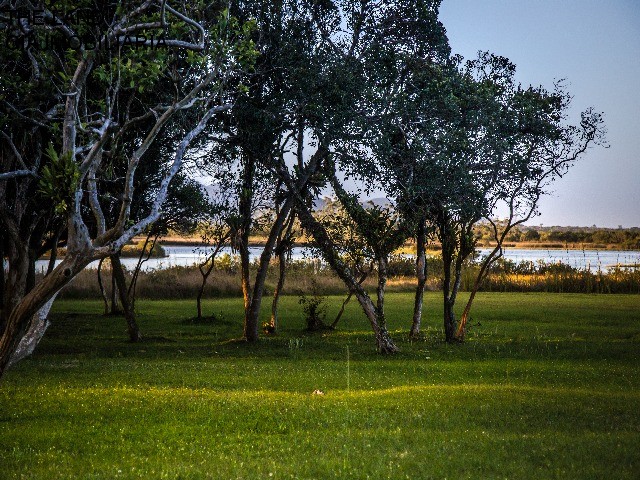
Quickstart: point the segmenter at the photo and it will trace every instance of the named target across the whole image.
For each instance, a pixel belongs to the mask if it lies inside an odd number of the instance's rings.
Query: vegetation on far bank
[[[569,249],[576,250],[597,249],[620,250],[640,250],[640,227],[624,228],[582,227],[541,226],[521,226],[515,228],[505,239],[504,247],[513,248],[548,249]],[[179,235],[171,233],[161,239],[161,243],[167,245],[192,245],[202,243],[202,238],[198,235]],[[495,242],[486,224],[481,223],[473,230],[478,239],[478,247],[495,247]],[[268,229],[263,227],[264,231],[254,231],[249,238],[250,245],[257,246],[263,246],[267,240]],[[414,239],[410,239],[404,246],[397,250],[397,253],[415,253]],[[442,248],[436,238],[426,246],[429,250],[438,251]],[[295,241],[297,245],[308,245],[312,240],[303,235]]]
[[[516,263],[502,258],[494,266],[481,287],[481,291],[510,292],[586,293],[617,293],[640,294],[640,268],[616,268],[594,272],[559,263],[525,262]],[[157,299],[195,299],[203,278],[196,267],[175,266],[168,268],[140,272],[137,281],[137,293],[140,298]],[[348,295],[344,284],[328,266],[320,261],[311,260],[293,260],[287,263],[287,281],[283,288],[282,294],[297,295],[318,293],[324,295]],[[216,262],[214,270],[203,292],[204,298],[210,298],[242,296],[239,261],[237,257],[224,254]],[[415,259],[395,255],[389,263],[389,277],[386,288],[390,292],[411,292],[415,290]],[[60,293],[61,298],[96,299],[101,297],[96,270],[86,269]],[[426,285],[428,292],[441,290],[443,267],[441,258],[429,255],[427,268],[429,273]],[[469,291],[477,274],[478,264],[470,261],[465,265],[461,279],[460,291]],[[278,264],[274,261],[269,268],[266,280],[266,295],[272,295],[278,282]],[[110,296],[111,275],[108,262],[105,263],[102,274],[107,296]],[[375,275],[370,275],[362,284],[366,290],[374,292],[376,285]],[[251,269],[255,271],[258,262],[253,262]]]

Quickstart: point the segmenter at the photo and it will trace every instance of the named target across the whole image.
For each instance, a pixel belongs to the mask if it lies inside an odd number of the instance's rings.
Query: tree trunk
[[[286,274],[286,251],[281,251],[278,256],[279,260],[279,275],[277,284],[273,295],[271,319],[270,320],[270,332],[273,333],[277,332],[278,324],[278,308],[279,298],[284,286]]]
[[[18,305],[27,292],[27,280],[29,269],[29,265],[27,248],[22,245],[17,245],[12,241],[7,252],[8,256],[9,268],[7,274],[4,295],[4,303],[0,320],[0,333],[4,333],[7,327],[12,310]]]
[[[259,265],[254,284],[249,310],[245,312],[245,335],[248,341],[252,341],[257,340],[259,329],[259,319],[261,302],[264,291],[264,286],[270,262],[275,245],[284,228],[286,220],[293,204],[293,200],[290,196],[285,201],[272,226],[268,238],[261,255]]]
[[[376,293],[377,297],[376,311],[378,324],[386,329],[386,320],[384,308],[384,302],[385,292],[388,275],[388,259],[385,255],[378,258],[378,277]]]
[[[57,253],[59,240],[63,230],[62,228],[58,228],[55,233],[50,252],[50,257],[46,273],[47,275],[51,273],[55,267],[55,263],[57,259]]]
[[[347,265],[338,256],[324,228],[312,215],[308,210],[304,202],[298,199],[299,206],[298,215],[303,226],[306,229],[312,234],[322,252],[325,259],[345,284],[349,290],[354,292],[365,314],[369,320],[376,338],[377,350],[381,353],[387,354],[396,353],[398,350],[384,324],[380,325],[378,319],[376,308],[368,295],[354,277]]]
[[[198,266],[200,272],[202,277],[201,285],[197,295],[197,317],[200,321],[203,318],[202,313],[202,300],[207,281],[210,275],[214,268],[215,262],[216,257],[223,245],[223,241],[221,241],[203,264]],[[210,264],[205,270],[204,266],[205,267],[210,260]]]
[[[347,304],[349,303],[353,295],[353,291],[350,291],[347,296],[343,302],[339,311],[334,320],[330,326],[331,329],[335,329],[337,325],[343,314]]]
[[[452,295],[451,270],[453,261],[451,247],[445,238],[441,239],[442,245],[442,252],[444,272],[443,287],[444,314],[443,319],[445,335],[445,339],[448,343],[452,343],[455,339],[455,318],[453,310],[453,306],[451,300]]]
[[[251,342],[258,340],[258,333],[257,328],[247,324],[247,317],[251,304],[250,264],[249,251],[249,238],[252,221],[252,208],[254,183],[255,163],[250,155],[246,154],[243,157],[242,186],[239,197],[238,209],[240,217],[239,235],[236,241],[240,256],[241,262],[241,281],[243,296],[245,317],[243,325],[243,338]]]
[[[50,298],[80,272],[93,259],[89,254],[77,253],[73,255],[67,255],[54,271],[17,302],[9,314],[5,330],[0,341],[0,377],[4,374],[11,358],[24,335],[29,329],[32,317],[48,302]]]
[[[118,297],[119,299],[118,286],[116,281],[116,277],[114,273],[114,268],[112,263],[111,268],[111,290],[110,294],[111,300],[111,304],[110,315],[119,315],[121,312]]]
[[[456,339],[463,342],[466,334],[466,327],[473,302],[482,282],[484,279],[488,270],[489,266],[501,256],[498,252],[500,251],[500,245],[497,245],[484,260],[474,282],[470,295],[462,314],[456,333]]]
[[[126,284],[126,280],[120,260],[119,254],[111,255],[112,271],[116,281],[117,289],[119,293],[120,301],[122,305],[127,326],[129,338],[131,342],[140,342],[142,339],[136,320],[135,313],[135,306],[127,294],[128,290]]]
[[[331,329],[335,329],[344,312],[346,306],[350,301],[353,295],[353,291],[349,291],[349,292],[342,304],[340,310],[337,315],[330,327]],[[361,286],[373,269],[373,265],[369,267],[368,271],[363,272],[361,276],[358,281]]]
[[[5,241],[4,236],[2,232],[0,232],[0,335],[3,329],[2,315],[2,311],[4,307],[5,283],[5,269],[4,264],[5,260]]]
[[[104,257],[99,262],[97,270],[97,278],[101,296],[103,300],[104,306],[104,315],[109,315],[109,304],[102,280],[101,269],[102,271],[102,266],[104,262]]]
[[[57,296],[56,292],[40,309],[37,313],[33,315],[30,326],[27,332],[20,341],[15,351],[11,356],[8,365],[9,368],[21,360],[32,354],[44,335],[50,323],[48,319],[48,315]]]
[[[424,290],[425,290],[427,275],[426,248],[426,223],[425,219],[420,219],[417,232],[416,271],[417,283],[414,302],[414,307],[412,324],[409,335],[410,339],[415,339],[419,337],[422,317]]]

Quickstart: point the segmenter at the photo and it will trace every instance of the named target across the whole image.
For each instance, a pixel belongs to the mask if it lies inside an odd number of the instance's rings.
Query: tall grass
[[[640,294],[640,267],[625,268],[617,267],[607,271],[601,269],[595,272],[561,263],[523,261],[518,263],[502,259],[495,264],[481,287],[481,291],[518,292],[578,293],[617,293]],[[194,298],[201,284],[201,275],[196,267],[174,266],[169,268],[143,271],[138,280],[137,291],[139,298],[158,299],[185,299]],[[288,266],[284,294],[295,295],[309,294],[313,290],[325,295],[335,295],[346,294],[346,287],[329,267],[316,259],[291,261]],[[239,265],[234,257],[225,254],[217,263],[215,272],[211,276],[204,293],[204,298],[232,297],[241,296]],[[389,292],[411,292],[416,288],[414,259],[395,255],[390,261],[387,288]],[[62,291],[61,297],[71,299],[98,298],[100,294],[95,269],[87,269],[79,274],[77,278]],[[443,268],[441,259],[435,255],[428,258],[428,276],[426,290],[431,291],[440,290]],[[462,272],[461,291],[469,291],[474,283],[479,267],[476,262],[468,261]],[[270,295],[276,286],[278,272],[277,263],[272,263],[266,282],[266,294]],[[363,284],[370,291],[375,290],[375,271]],[[109,268],[103,268],[103,282],[108,288],[111,283]],[[258,265],[254,262],[252,268],[254,272]]]

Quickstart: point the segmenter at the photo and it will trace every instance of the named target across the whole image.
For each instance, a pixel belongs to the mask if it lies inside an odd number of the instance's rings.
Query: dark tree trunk
[[[243,327],[243,336],[248,342],[258,341],[258,335],[257,326],[247,325],[247,318],[251,303],[250,265],[249,250],[249,238],[252,221],[252,208],[254,183],[255,163],[250,155],[243,155],[242,185],[239,197],[239,207],[240,222],[238,235],[235,241],[236,246],[239,251],[241,262],[241,283],[243,295],[245,317]]]
[[[6,279],[4,295],[4,303],[0,320],[0,325],[3,327],[1,331],[3,334],[8,326],[9,319],[11,312],[15,309],[27,292],[27,279],[29,270],[28,249],[22,245],[17,245],[12,241],[7,252],[9,264],[9,268]]]
[[[249,310],[245,312],[245,335],[248,341],[258,340],[259,320],[261,302],[264,291],[264,287],[272,254],[278,239],[284,229],[285,223],[291,209],[293,201],[290,197],[286,199],[281,209],[278,213],[270,231],[269,236],[260,257],[259,266],[257,271]]]
[[[347,265],[338,256],[324,228],[312,215],[307,209],[303,202],[299,201],[300,207],[298,213],[301,222],[304,228],[308,230],[313,236],[322,252],[325,259],[345,284],[350,291],[353,291],[370,323],[374,332],[378,351],[386,354],[395,353],[399,350],[394,343],[387,329],[385,324],[379,324],[376,308],[368,295],[354,277]]]
[[[286,274],[286,257],[287,255],[284,251],[279,253],[278,257],[279,265],[279,272],[278,281],[274,291],[272,303],[271,316],[269,327],[271,333],[277,332],[278,324],[278,310],[279,298],[284,286]]]
[[[425,219],[420,219],[417,232],[416,271],[417,283],[414,302],[414,307],[412,324],[409,335],[410,338],[415,339],[419,337],[421,325],[423,305],[424,292],[426,284],[427,274],[426,249],[426,223]]]
[[[117,289],[119,293],[120,301],[122,305],[127,326],[129,338],[131,342],[138,342],[142,339],[136,319],[135,312],[135,306],[128,294],[125,275],[120,260],[119,254],[111,256],[112,269],[113,275],[116,280]]]
[[[25,294],[32,290],[35,286],[36,280],[35,269],[36,253],[34,249],[28,248],[28,270],[26,283],[26,287]]]
[[[110,315],[118,315],[122,313],[120,309],[119,302],[119,297],[118,286],[116,281],[116,277],[114,273],[114,267],[112,262],[111,269],[111,287],[110,298],[111,302]]]
[[[2,316],[2,311],[4,307],[5,283],[5,270],[4,266],[5,256],[5,240],[4,236],[2,232],[0,232],[0,335],[3,329]]]
[[[51,273],[55,267],[55,263],[57,259],[57,253],[59,240],[61,235],[64,230],[63,228],[58,228],[55,232],[54,237],[52,241],[52,246],[50,252],[50,257],[46,273],[47,275]]]
[[[452,246],[450,244],[448,240],[443,238],[441,239],[442,245],[442,252],[444,272],[443,287],[444,313],[443,319],[445,336],[445,340],[449,343],[455,342],[455,318],[453,310],[452,295],[452,289],[451,272],[453,260]]]
[[[104,257],[99,262],[97,270],[97,278],[101,296],[103,300],[104,306],[104,315],[109,315],[109,304],[105,289],[103,284],[101,272],[102,270],[102,266],[104,262]]]
[[[210,275],[214,268],[215,262],[216,257],[223,245],[224,241],[220,241],[220,242],[215,248],[204,263],[198,266],[200,272],[202,277],[202,281],[197,296],[197,319],[203,319],[202,310],[202,300],[207,281]]]
[[[340,310],[337,315],[330,327],[331,329],[335,329],[344,312],[346,306],[350,301],[353,295],[353,291],[351,289],[343,302],[341,306]],[[357,283],[361,286],[373,269],[373,266],[371,266],[368,271],[363,273]]]
[[[378,259],[378,277],[376,293],[377,297],[376,311],[378,324],[386,330],[386,320],[384,306],[385,292],[388,275],[388,259],[385,255],[381,255]]]
[[[350,301],[353,295],[353,291],[351,289],[343,302],[341,306],[340,310],[337,315],[330,327],[331,329],[335,329],[344,312],[346,306]],[[373,263],[367,271],[363,272],[359,280],[357,281],[360,286],[366,279],[373,269]]]
[[[29,328],[33,315],[50,300],[53,295],[57,292],[85,267],[93,259],[88,255],[77,254],[67,255],[58,267],[32,290],[17,301],[12,308],[8,317],[5,330],[0,340],[0,377],[3,375],[19,343]],[[24,259],[25,266],[23,276],[26,286],[26,271],[28,267],[28,259]]]

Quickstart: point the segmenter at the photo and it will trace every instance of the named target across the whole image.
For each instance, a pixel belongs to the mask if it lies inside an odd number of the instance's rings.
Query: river
[[[570,250],[505,248],[504,257],[517,263],[524,261],[538,262],[540,260],[547,262],[560,262],[581,269],[588,268],[595,273],[600,269],[605,271],[615,265],[640,265],[640,251],[604,250]],[[206,250],[189,245],[175,246],[163,246],[168,256],[161,258],[152,258],[143,265],[143,270],[161,269],[173,266],[190,266],[205,259]],[[297,260],[313,257],[309,249],[305,247],[293,247],[292,258]],[[125,258],[121,261],[126,268],[133,269],[137,261],[137,258]],[[259,257],[263,248],[256,246],[249,249],[252,260]],[[47,268],[48,260],[38,260],[36,264],[36,271],[43,271]],[[479,255],[486,255],[491,249],[481,247],[478,251]],[[221,254],[233,252],[227,247],[222,250]],[[88,268],[97,268],[97,262],[92,262]]]

